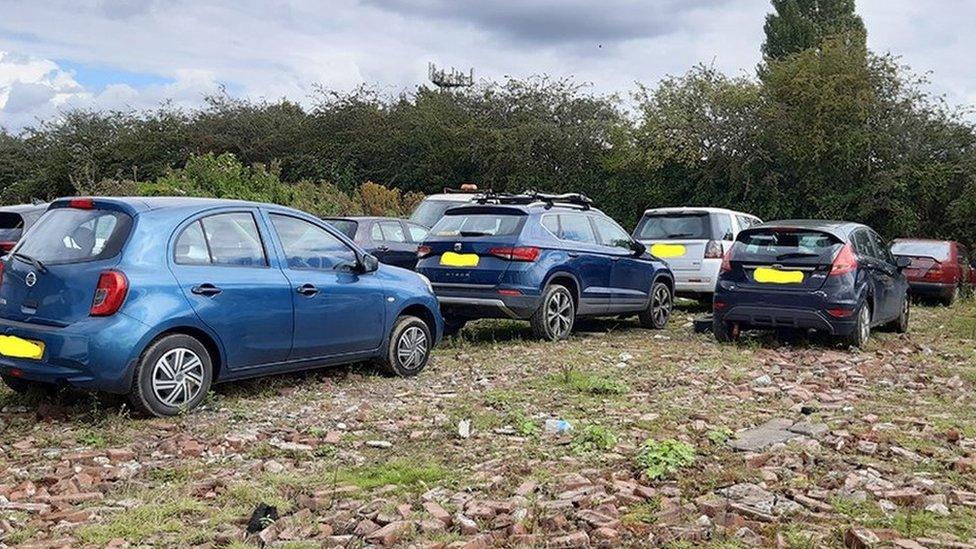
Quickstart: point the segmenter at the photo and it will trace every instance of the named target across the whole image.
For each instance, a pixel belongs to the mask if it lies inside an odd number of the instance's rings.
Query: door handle
[[[385,245],[379,245],[381,246],[377,246],[376,250],[384,252],[389,250],[389,247]]]
[[[567,255],[572,258],[576,258],[579,257],[580,254],[576,252],[568,252],[568,254]]]
[[[314,285],[310,284],[304,284],[297,289],[297,293],[310,297],[316,295],[319,291]]]
[[[200,295],[207,297],[213,297],[221,293],[223,291],[218,287],[217,287],[212,284],[208,283],[203,284],[199,285],[192,288],[191,291],[193,294]]]

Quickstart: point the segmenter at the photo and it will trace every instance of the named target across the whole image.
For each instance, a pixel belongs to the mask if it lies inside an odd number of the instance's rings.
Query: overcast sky
[[[234,96],[275,99],[285,97],[306,103],[315,83],[344,91],[365,82],[392,93],[426,83],[427,63],[475,70],[476,78],[497,80],[541,74],[572,77],[591,84],[596,92],[629,92],[637,80],[649,85],[670,74],[680,74],[697,63],[710,64],[727,73],[752,75],[760,57],[763,17],[770,8],[768,0],[292,0],[263,1],[241,0],[0,0],[0,125],[13,132],[72,107],[150,109],[166,99],[183,106],[200,105],[203,96],[223,86]],[[976,0],[858,0],[858,10],[866,22],[871,49],[896,53],[918,73],[931,72],[932,88],[956,104],[976,104],[976,64],[971,61],[976,39],[970,28],[976,19]]]

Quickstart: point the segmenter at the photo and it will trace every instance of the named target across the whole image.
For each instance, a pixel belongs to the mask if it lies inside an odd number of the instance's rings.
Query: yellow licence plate
[[[23,339],[16,336],[0,335],[0,354],[6,356],[15,358],[38,359],[42,358],[44,351],[44,342]]]
[[[684,245],[676,244],[663,244],[660,243],[651,245],[651,254],[660,258],[669,258],[682,257],[686,254],[686,249]]]
[[[789,271],[766,267],[757,267],[754,272],[754,278],[756,282],[763,283],[788,284],[802,283],[804,278],[803,271]]]
[[[476,267],[479,262],[479,256],[476,254],[461,254],[453,252],[446,252],[441,255],[440,263],[441,265],[454,267]]]

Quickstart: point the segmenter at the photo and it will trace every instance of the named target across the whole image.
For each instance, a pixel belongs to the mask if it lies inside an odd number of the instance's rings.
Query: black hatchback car
[[[909,263],[907,259],[893,257],[885,241],[869,227],[851,222],[792,220],[764,223],[740,232],[731,248],[724,257],[713,303],[713,332],[721,342],[736,339],[742,330],[790,328],[820,330],[842,338],[852,345],[862,347],[869,338],[871,327],[886,325],[899,332],[907,331],[909,315],[908,283],[902,271]]]
[[[387,217],[364,217],[335,217],[322,219],[332,225],[377,258],[383,263],[413,270],[417,263],[417,249],[427,236],[429,229],[422,225],[406,220]]]

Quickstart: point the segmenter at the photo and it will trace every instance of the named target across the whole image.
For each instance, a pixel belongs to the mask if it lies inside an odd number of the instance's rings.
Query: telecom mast
[[[473,86],[474,82],[474,72],[472,67],[467,74],[451,67],[449,70],[439,69],[432,62],[428,64],[428,76],[430,81],[441,90]]]

